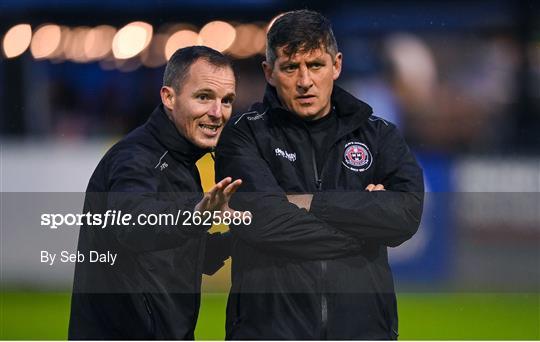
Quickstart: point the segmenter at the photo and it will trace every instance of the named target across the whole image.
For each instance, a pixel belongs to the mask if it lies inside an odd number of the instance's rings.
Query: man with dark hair
[[[127,222],[113,218],[114,227],[88,221],[81,227],[77,251],[87,259],[76,264],[69,330],[69,339],[108,339],[193,339],[200,301],[200,289],[202,273],[212,274],[220,268],[231,252],[226,234],[207,234],[208,225],[197,224],[195,217],[197,211],[230,211],[228,200],[242,182],[228,177],[218,182],[204,197],[196,161],[214,148],[224,125],[230,117],[235,94],[235,76],[229,60],[218,52],[209,48],[199,46],[181,49],[175,52],[166,67],[161,95],[162,104],[155,109],[146,123],[133,131],[110,149],[99,163],[90,180],[85,198],[84,213],[121,216],[128,214],[133,218]],[[113,263],[90,262],[89,255],[115,256]]]
[[[423,206],[423,178],[421,169],[394,125],[372,114],[372,108],[334,84],[340,74],[343,56],[338,50],[329,21],[317,12],[301,10],[285,13],[274,22],[267,34],[267,55],[263,67],[268,86],[262,103],[255,104],[251,111],[231,119],[224,129],[216,150],[216,177],[226,175],[243,179],[243,187],[231,198],[231,206],[237,210],[250,210],[254,218],[250,226],[231,226],[233,267],[232,286],[227,309],[227,339],[397,339],[398,333],[396,301],[391,271],[388,262],[387,247],[395,247],[410,238],[418,230]]]

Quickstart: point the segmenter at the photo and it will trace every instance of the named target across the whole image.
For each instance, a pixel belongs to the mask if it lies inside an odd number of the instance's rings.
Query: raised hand
[[[233,210],[229,206],[229,201],[231,197],[236,191],[242,183],[242,180],[238,179],[233,182],[231,177],[226,177],[211,188],[209,192],[205,193],[203,198],[195,207],[195,211],[218,211],[223,212],[227,211],[232,212]]]

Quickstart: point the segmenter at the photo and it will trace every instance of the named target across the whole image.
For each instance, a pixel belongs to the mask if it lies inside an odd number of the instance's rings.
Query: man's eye
[[[323,65],[321,64],[313,64],[309,67],[311,67],[311,69],[318,70],[318,69],[322,68]]]
[[[296,70],[297,69],[296,66],[292,65],[288,65],[290,66],[285,66],[284,71],[287,72],[292,72]]]
[[[202,100],[200,101],[205,101],[210,99],[210,97],[206,94],[199,94],[198,96],[197,94],[197,99]]]
[[[228,105],[232,105],[234,101],[234,100],[230,98],[226,98],[222,100],[222,103]]]

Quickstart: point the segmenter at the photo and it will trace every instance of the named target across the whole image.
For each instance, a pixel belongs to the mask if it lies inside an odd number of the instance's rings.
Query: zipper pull
[[[317,189],[320,191],[321,189],[322,191],[322,181],[321,179],[317,179],[316,182]]]

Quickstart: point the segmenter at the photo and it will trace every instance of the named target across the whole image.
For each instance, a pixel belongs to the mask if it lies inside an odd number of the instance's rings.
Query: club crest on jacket
[[[362,172],[367,170],[371,166],[373,158],[369,149],[365,144],[358,142],[353,141],[345,144],[342,163],[346,167],[351,170],[355,172]]]

